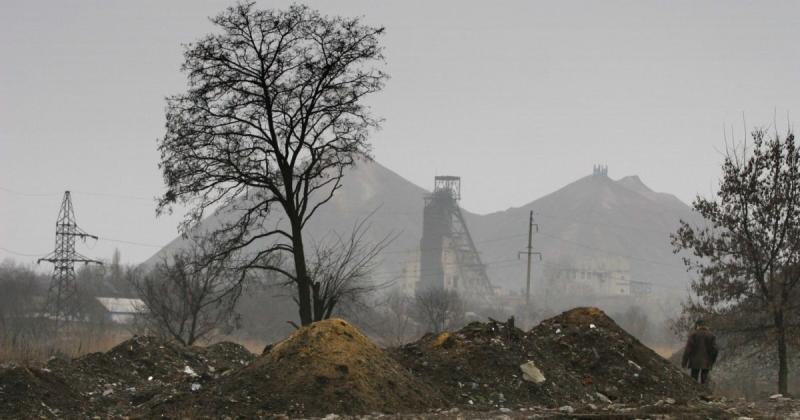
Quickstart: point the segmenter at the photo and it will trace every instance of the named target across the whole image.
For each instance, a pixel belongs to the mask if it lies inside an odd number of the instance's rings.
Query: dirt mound
[[[596,308],[577,308],[540,323],[529,334],[543,351],[539,354],[543,371],[566,378],[572,383],[579,382],[583,388],[572,388],[570,393],[577,397],[580,390],[584,393],[583,401],[606,397],[616,402],[636,403],[651,402],[667,398],[686,400],[696,397],[702,391],[687,375],[622,329],[602,311]]]
[[[536,355],[537,351],[534,344],[523,331],[508,324],[494,321],[487,323],[473,322],[457,332],[445,332],[438,335],[428,334],[418,341],[392,350],[393,356],[417,376],[439,388],[450,403],[463,407],[486,409],[553,403],[541,387],[524,380],[520,366]]]
[[[58,377],[46,370],[14,366],[0,368],[0,418],[60,418],[69,417],[75,413],[81,413],[85,411],[85,407],[79,395],[72,390],[68,385]]]
[[[286,413],[293,416],[324,415],[329,413],[354,414],[409,412],[418,412],[444,404],[438,392],[417,380],[353,326],[340,319],[329,319],[300,329],[286,339],[278,343],[247,367],[217,381],[214,385],[176,403],[161,405],[156,412],[170,416],[215,416],[231,413],[248,418],[268,415],[272,413]]]
[[[152,337],[135,336],[104,353],[93,353],[73,360],[53,359],[47,363],[47,368],[64,381],[88,402],[90,410],[103,415],[124,415],[137,407],[174,397],[203,385],[251,362],[255,357],[243,347],[233,343],[220,343],[207,347],[185,347]]]
[[[459,406],[486,409],[540,406],[557,407],[566,404],[576,405],[655,402],[663,399],[686,400],[697,395],[700,390],[688,377],[622,329],[608,316],[597,308],[577,308],[542,322],[527,334],[507,323],[494,322],[470,324],[458,332],[424,336],[421,340],[391,351],[397,360],[422,379],[440,388],[447,399]]]

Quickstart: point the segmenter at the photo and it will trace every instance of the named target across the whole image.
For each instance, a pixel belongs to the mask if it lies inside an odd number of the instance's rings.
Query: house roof
[[[120,298],[102,297],[96,297],[96,300],[108,311],[112,313],[128,313],[132,314],[144,312],[145,305],[143,301],[139,299]]]

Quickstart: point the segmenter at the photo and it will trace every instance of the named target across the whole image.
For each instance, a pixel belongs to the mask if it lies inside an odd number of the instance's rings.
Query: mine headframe
[[[433,193],[426,197],[423,216],[423,232],[420,247],[420,277],[417,289],[436,288],[454,290],[467,297],[485,297],[494,293],[485,268],[482,262],[458,204],[461,197],[460,176],[435,176]]]

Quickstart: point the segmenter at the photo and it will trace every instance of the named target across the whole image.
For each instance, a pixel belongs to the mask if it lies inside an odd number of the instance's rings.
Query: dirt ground
[[[301,329],[257,356],[234,343],[221,343],[208,347],[182,347],[150,337],[135,337],[104,353],[95,353],[74,359],[52,359],[39,367],[0,366],[0,418],[327,418],[517,419],[526,418],[604,418],[697,419],[800,418],[800,401],[780,396],[752,402],[743,399],[729,400],[711,395],[680,370],[630,336],[601,311],[593,308],[577,308],[545,321],[528,332],[515,328],[512,322],[473,323],[458,331],[425,336],[416,342],[394,349],[382,350],[348,322],[334,318]]]

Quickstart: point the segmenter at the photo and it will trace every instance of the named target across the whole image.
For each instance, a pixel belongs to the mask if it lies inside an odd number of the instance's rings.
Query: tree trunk
[[[311,324],[313,320],[311,292],[311,282],[308,276],[301,230],[301,225],[299,221],[291,220],[292,234],[292,243],[296,277],[296,282],[298,294],[297,298],[301,325],[304,326]]]
[[[779,309],[775,314],[775,321],[777,336],[779,369],[778,370],[778,392],[785,395],[788,393],[788,370],[787,353],[786,330],[784,319],[784,314],[783,309]]]

